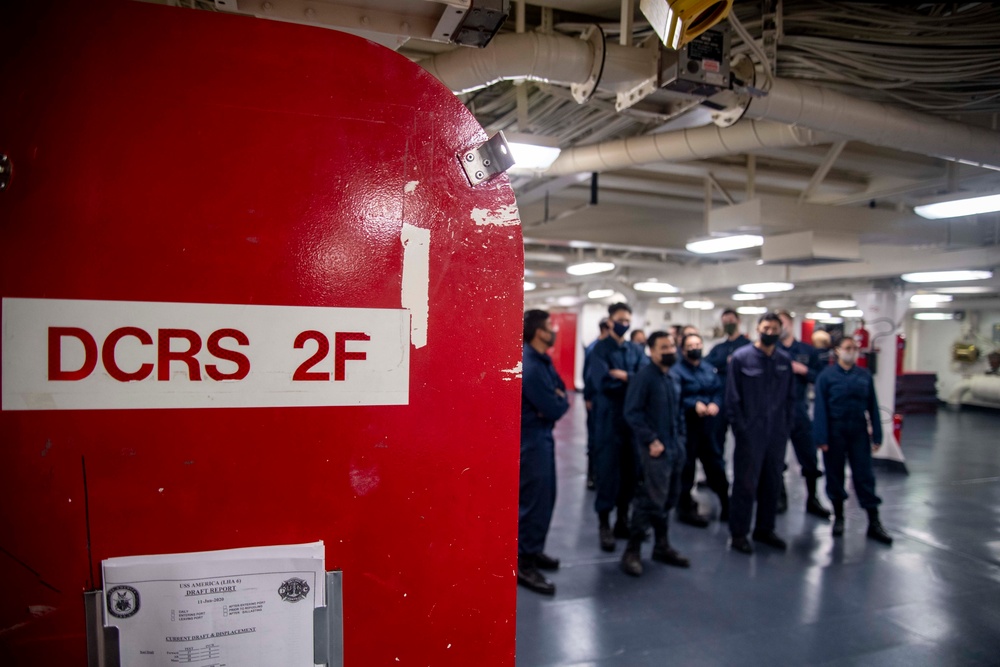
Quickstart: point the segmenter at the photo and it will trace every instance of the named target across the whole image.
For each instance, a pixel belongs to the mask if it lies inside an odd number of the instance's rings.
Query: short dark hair
[[[647,344],[650,349],[653,349],[658,339],[666,337],[670,338],[671,334],[667,332],[663,331],[656,331],[649,335],[647,340]]]
[[[703,341],[703,339],[701,335],[697,333],[690,333],[683,336],[680,345],[681,349],[683,349],[685,345],[687,340],[691,338],[697,338]]]
[[[610,330],[610,327],[606,319],[601,319],[599,322],[599,330],[601,331],[605,331]]]
[[[853,337],[846,335],[842,335],[835,340],[833,344],[833,348],[839,348],[844,342],[849,340],[854,341]]]
[[[729,308],[724,310],[719,318],[729,315],[733,315],[736,319],[740,320],[740,317],[736,310]]]
[[[543,327],[550,316],[547,311],[535,309],[524,312],[524,329],[523,327],[524,342],[529,343],[533,340],[537,331]]]
[[[623,310],[629,312],[627,313],[632,314],[632,310],[626,303],[618,302],[613,304],[608,307],[608,311],[609,317],[613,317],[616,313]]]
[[[760,316],[758,320],[758,325],[759,325],[766,321],[774,321],[779,323],[780,326],[781,320],[778,313],[773,311],[768,311]]]
[[[645,335],[645,332],[641,329],[634,329],[630,334],[630,341],[635,341],[635,340],[640,334]]]

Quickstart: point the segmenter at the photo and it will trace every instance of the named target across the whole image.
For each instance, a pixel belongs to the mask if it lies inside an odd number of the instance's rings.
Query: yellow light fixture
[[[665,46],[677,50],[710,28],[727,18],[733,5],[733,0],[641,0],[640,9]]]

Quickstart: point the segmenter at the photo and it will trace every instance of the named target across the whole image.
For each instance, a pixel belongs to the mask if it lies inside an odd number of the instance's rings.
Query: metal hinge
[[[457,154],[457,156],[467,176],[471,186],[476,186],[491,179],[495,176],[505,172],[514,165],[514,159],[503,133],[499,131],[485,143]]]

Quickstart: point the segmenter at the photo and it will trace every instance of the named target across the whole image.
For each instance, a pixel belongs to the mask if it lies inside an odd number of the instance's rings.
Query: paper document
[[[207,552],[116,558],[103,561],[104,623],[118,628],[122,667],[192,665],[199,667],[242,667],[256,665],[291,667],[314,667],[314,608],[325,605],[325,574],[323,542],[309,544],[261,547]]]

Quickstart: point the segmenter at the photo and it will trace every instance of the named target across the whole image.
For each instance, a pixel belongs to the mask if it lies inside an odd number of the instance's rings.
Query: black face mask
[[[629,330],[631,324],[620,322],[613,322],[613,328],[615,333],[619,338],[624,337],[625,333]]]
[[[730,336],[737,332],[737,324],[733,323],[723,325],[723,329],[726,335]]]
[[[769,347],[775,345],[779,339],[779,334],[766,334],[760,333],[760,341],[764,346]]]
[[[677,357],[676,353],[666,353],[661,355],[660,360],[661,365],[668,366],[668,367],[672,366],[676,363]]]
[[[688,360],[693,361],[699,361],[702,357],[702,349],[693,349],[689,350],[685,353]]]
[[[555,331],[551,331],[547,333],[549,333],[551,337],[548,343],[547,344],[548,347],[554,347],[556,342],[557,336],[557,332]]]

